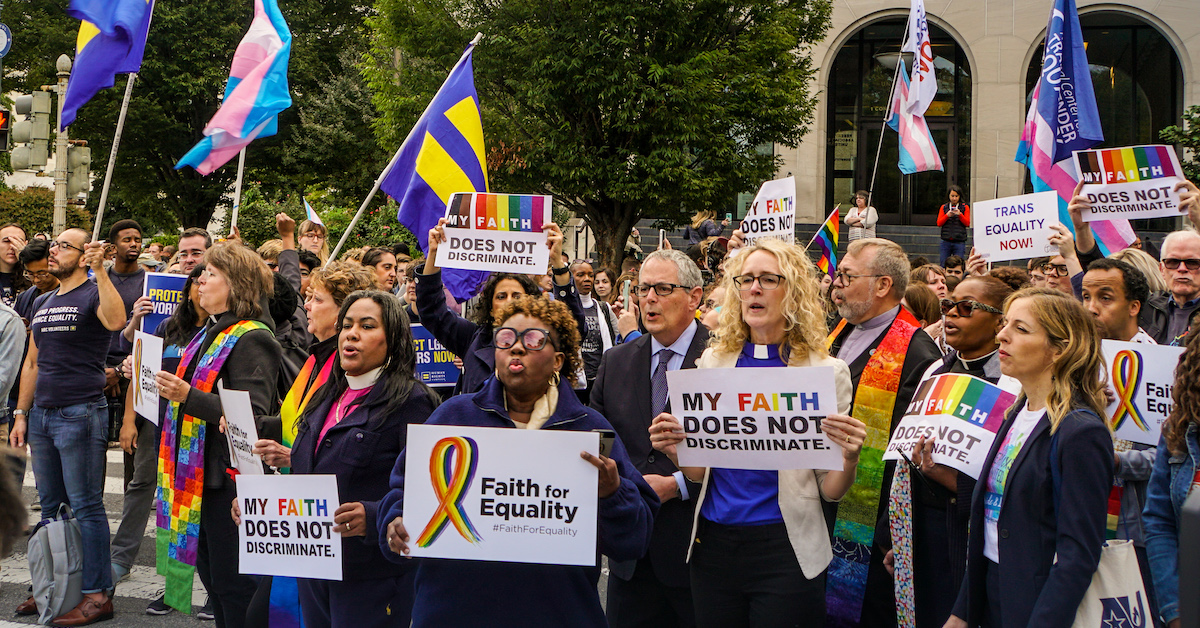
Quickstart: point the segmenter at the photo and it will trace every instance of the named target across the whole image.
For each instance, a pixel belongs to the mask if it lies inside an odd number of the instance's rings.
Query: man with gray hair
[[[886,443],[913,398],[926,367],[942,356],[934,341],[922,330],[916,319],[900,305],[910,277],[910,265],[903,249],[891,241],[877,237],[852,241],[837,268],[830,294],[841,318],[830,334],[830,354],[848,363],[855,392],[851,415],[867,424],[869,441]],[[892,579],[883,565],[883,558],[891,545],[887,519],[887,507],[894,464],[887,463],[882,476],[860,473],[851,492],[842,500],[838,518],[855,525],[854,513],[870,512],[875,514],[875,535],[870,548],[854,547],[860,557],[869,550],[870,560],[861,615],[861,626],[895,626],[896,616]],[[835,561],[862,562],[847,551],[845,556],[835,552]],[[839,538],[834,545],[844,551],[853,543]],[[838,503],[827,503],[827,508],[839,508]]]
[[[1200,234],[1189,229],[1169,233],[1161,246],[1160,270],[1168,285],[1168,290],[1152,294],[1139,314],[1139,325],[1159,344],[1178,346],[1184,344],[1191,323],[1200,309]]]
[[[609,624],[616,628],[639,626],[650,628],[685,627],[695,626],[688,568],[685,560],[694,512],[694,497],[699,495],[700,485],[689,482],[668,458],[652,448],[648,430],[655,417],[668,410],[667,371],[693,367],[707,345],[710,333],[694,319],[703,293],[701,272],[694,262],[679,250],[661,250],[651,253],[643,262],[637,286],[630,292],[638,298],[630,310],[639,313],[647,334],[615,347],[603,355],[589,404],[610,421],[629,453],[630,459],[663,503],[655,519],[649,550],[639,561],[611,561],[607,609]]]

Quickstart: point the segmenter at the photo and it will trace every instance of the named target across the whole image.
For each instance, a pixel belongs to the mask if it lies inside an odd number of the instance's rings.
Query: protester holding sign
[[[1006,302],[1004,326],[998,335],[1001,372],[1020,381],[1023,390],[1002,425],[984,467],[983,484],[972,498],[966,576],[947,627],[988,626],[1070,626],[1099,562],[1103,543],[1108,495],[1113,476],[1112,439],[1104,418],[1103,364],[1097,330],[1091,314],[1072,297],[1047,289],[1029,288],[1012,295]]]
[[[853,483],[866,431],[862,422],[847,415],[852,394],[849,370],[843,361],[830,357],[825,348],[824,313],[812,262],[801,248],[776,240],[762,238],[725,263],[729,286],[722,306],[716,343],[704,351],[697,368],[736,368],[825,366],[834,368],[838,414],[828,415],[819,423],[824,434],[843,448],[843,470],[825,471],[811,469],[770,471],[685,467],[681,469],[689,480],[702,483],[694,516],[689,553],[692,589],[698,627],[746,626],[757,616],[767,625],[782,624],[786,618],[804,617],[813,626],[825,625],[826,568],[834,556],[820,502],[840,500]],[[649,428],[653,445],[678,464],[676,446],[684,440],[684,428],[675,416],[662,412]]]
[[[468,321],[454,314],[445,303],[440,269],[435,263],[437,247],[446,239],[444,229],[447,221],[444,217],[428,234],[429,248],[423,273],[416,275],[416,303],[421,321],[439,342],[456,355],[463,359],[465,369],[455,390],[468,393],[477,392],[494,371],[494,349],[492,342],[494,322],[500,311],[509,301],[526,295],[537,296],[541,292],[531,278],[524,274],[493,273],[480,293],[483,307],[479,307],[474,321]],[[562,233],[555,223],[547,223],[542,228],[546,232],[551,267],[554,275],[554,298],[568,305],[577,322],[581,334],[586,333],[587,324],[579,297],[567,266],[562,257]]]
[[[581,367],[578,325],[564,304],[529,296],[510,301],[497,315],[494,336],[496,375],[487,379],[477,394],[456,396],[438,408],[426,423],[502,428],[586,431],[613,429],[599,413],[581,405],[569,386]],[[416,628],[451,626],[524,625],[608,627],[597,590],[600,568],[597,554],[595,567],[439,559],[423,559],[416,565],[416,590],[412,625]],[[615,560],[639,559],[647,550],[659,500],[629,459],[621,440],[615,440],[609,457],[580,453],[582,457],[598,469],[599,520],[597,527],[597,551]],[[402,456],[392,471],[391,490],[379,505],[379,543],[385,555],[394,562],[404,561],[417,530],[407,530],[404,520],[405,460]]]

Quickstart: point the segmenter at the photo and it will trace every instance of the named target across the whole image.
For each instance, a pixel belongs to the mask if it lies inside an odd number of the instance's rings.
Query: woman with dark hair
[[[849,241],[865,238],[876,238],[876,231],[875,226],[879,219],[877,209],[867,203],[870,195],[866,190],[858,190],[851,200],[851,206],[846,212],[845,222],[848,227],[848,237]]]
[[[595,297],[611,305],[616,299],[620,297],[620,290],[616,283],[617,274],[612,269],[604,267],[600,267],[595,271],[593,288]]]
[[[156,377],[160,395],[171,402],[161,426],[158,527],[159,544],[167,550],[157,552],[158,572],[166,576],[166,604],[190,613],[193,570],[197,570],[212,600],[217,627],[242,628],[256,585],[253,579],[238,572],[238,531],[228,514],[237,491],[227,471],[231,466],[229,448],[218,431],[209,429],[223,425],[223,411],[217,387],[248,392],[260,435],[277,438],[279,434],[266,433],[267,420],[277,409],[276,386],[282,357],[280,344],[275,340],[270,313],[264,308],[274,288],[273,273],[251,249],[233,242],[223,242],[210,248],[205,255],[206,268],[197,280],[199,305],[210,315],[203,331],[187,344],[176,372],[159,371]],[[202,479],[202,489],[197,490],[197,479]]]
[[[382,291],[391,292],[395,285],[397,277],[396,257],[390,249],[379,247],[374,247],[365,252],[361,261],[363,266],[373,270],[376,276],[377,285]]]
[[[440,269],[435,263],[437,247],[446,239],[443,218],[428,233],[429,248],[423,272],[416,275],[416,305],[421,322],[440,343],[463,360],[463,371],[455,390],[458,394],[477,392],[494,371],[495,353],[491,338],[496,318],[507,303],[523,296],[538,296],[542,292],[527,274],[493,273],[480,292],[480,305],[472,322],[457,316],[446,306]],[[566,303],[583,333],[588,328],[581,303],[568,267],[561,257],[563,234],[555,223],[547,223],[543,228],[547,235],[551,271],[554,276],[554,299]]]
[[[597,590],[601,553],[616,561],[640,558],[647,551],[658,499],[631,462],[620,440],[615,441],[609,458],[582,452],[580,456],[598,468],[598,493],[597,560],[593,567],[434,559],[417,561],[415,579],[416,592],[412,615],[414,628],[453,626],[579,626],[599,628],[608,626]],[[495,372],[475,394],[455,396],[436,410],[426,423],[517,429],[589,431],[613,428],[603,416],[580,403],[569,385],[582,367],[577,324],[564,304],[526,295],[508,303],[497,315],[493,337]],[[411,539],[403,521],[405,465],[403,455],[392,470],[391,490],[379,505],[379,544],[386,558],[403,563]]]

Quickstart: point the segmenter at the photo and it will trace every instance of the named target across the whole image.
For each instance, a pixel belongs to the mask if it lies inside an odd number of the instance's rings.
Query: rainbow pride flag
[[[525,195],[486,193],[475,193],[460,193],[452,195],[446,209],[447,227],[481,230],[524,232],[540,233],[544,224],[550,223],[553,197],[544,195]]]
[[[818,242],[821,248],[822,256],[817,262],[817,267],[832,279],[836,272],[838,243],[839,222],[840,208],[835,208],[810,242],[810,247],[813,242]]]
[[[1176,163],[1177,157],[1172,148],[1164,145],[1145,145],[1139,146],[1081,151],[1074,153],[1081,181],[1086,184],[1107,184],[1135,182],[1168,177],[1183,177]]]

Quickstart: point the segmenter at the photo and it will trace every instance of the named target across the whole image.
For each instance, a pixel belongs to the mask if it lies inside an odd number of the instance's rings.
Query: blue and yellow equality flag
[[[379,187],[399,203],[397,219],[417,237],[423,251],[428,251],[428,232],[445,213],[446,204],[452,194],[463,192],[488,192],[488,182],[481,115],[473,77],[472,54],[475,44],[471,42],[403,143]],[[479,271],[443,269],[443,283],[458,300],[466,300],[478,292],[487,274]]]
[[[77,47],[72,71],[64,101],[62,115],[62,127],[67,127],[73,122],[79,109],[101,90],[113,86],[116,74],[136,72],[140,69],[153,8],[153,0],[71,0],[67,14],[82,20],[77,39]]]

